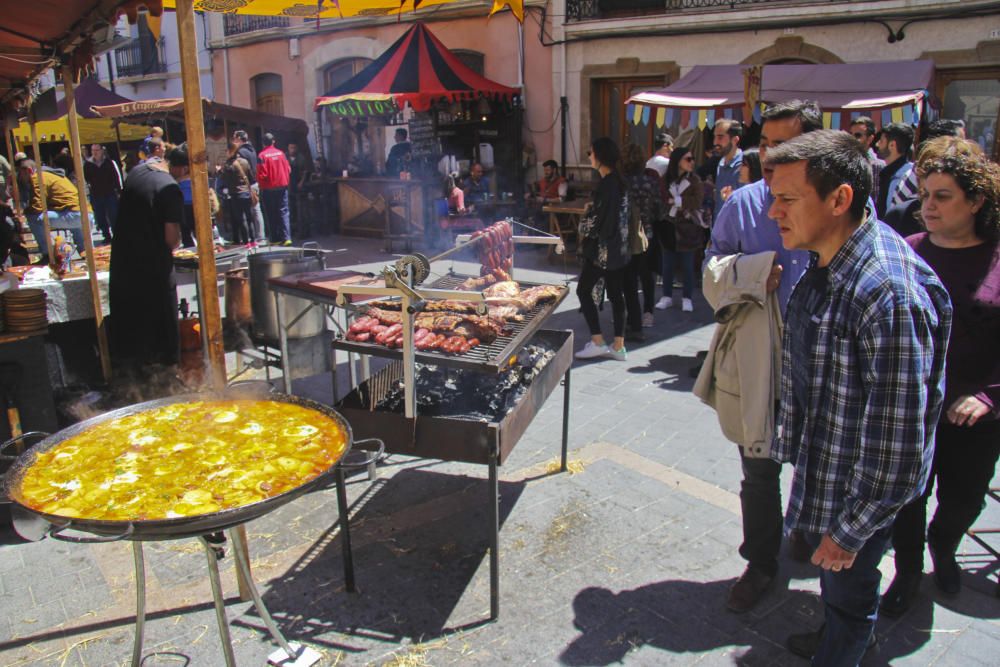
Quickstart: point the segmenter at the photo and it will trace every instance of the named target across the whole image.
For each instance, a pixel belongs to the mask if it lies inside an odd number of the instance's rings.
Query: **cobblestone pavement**
[[[711,337],[711,314],[698,298],[694,314],[658,310],[647,342],[631,347],[627,363],[606,360],[575,364],[572,375],[569,473],[556,473],[563,406],[562,391],[555,391],[501,469],[500,618],[489,624],[488,496],[485,467],[392,456],[380,468],[376,481],[354,476],[349,485],[358,594],[345,593],[334,492],[310,494],[248,525],[252,566],[268,607],[288,637],[319,650],[322,665],[805,665],[782,648],[787,634],[817,626],[821,619],[815,568],[784,561],[778,583],[755,610],[742,616],[724,611],[725,592],[741,570],[737,454],[721,435],[713,412],[692,397],[689,370]],[[27,545],[8,533],[0,552],[0,665],[127,665],[131,654],[135,600],[131,547],[124,543],[77,545],[48,540]],[[927,576],[915,607],[901,619],[879,621],[880,648],[866,658],[865,665],[988,665],[1000,654],[1000,605],[994,595],[998,563],[968,538],[960,547],[965,587],[959,596],[945,599]],[[203,550],[195,540],[147,543],[148,611],[144,665],[223,665]],[[275,648],[253,606],[238,599],[231,554],[221,562],[235,653],[240,665],[262,665]],[[376,242],[330,238],[323,246],[340,250],[331,265],[375,268],[386,259]],[[574,267],[547,262],[543,252],[527,251],[517,256],[523,280],[559,281]],[[547,327],[574,329],[578,348],[587,337],[572,294]],[[296,392],[330,400],[327,377],[296,382]],[[993,504],[978,525],[1000,525],[1000,510]],[[887,557],[882,570],[891,577],[892,561]]]

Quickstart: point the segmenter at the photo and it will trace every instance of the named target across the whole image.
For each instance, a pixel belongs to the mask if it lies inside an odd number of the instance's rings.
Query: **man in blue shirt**
[[[751,452],[741,449],[743,480],[740,493],[743,525],[743,542],[738,552],[748,561],[747,568],[730,590],[726,608],[737,613],[748,611],[759,601],[777,573],[779,552],[782,540],[782,507],[779,481],[781,465],[771,459],[769,449]],[[762,180],[736,190],[723,206],[712,229],[711,241],[706,253],[706,264],[714,257],[776,251],[776,263],[767,288],[777,290],[783,317],[794,286],[807,267],[809,255],[806,251],[784,249],[776,222],[767,215],[773,201],[769,185],[772,172],[765,167]],[[771,106],[764,111],[760,147],[762,164],[768,151],[799,135],[822,128],[821,112],[815,103],[796,100]]]
[[[813,261],[790,299],[783,340],[780,406],[771,454],[776,462],[791,462],[795,466],[785,526],[800,531],[814,550],[810,561],[819,567],[826,623],[817,631],[788,637],[788,649],[818,665],[857,665],[872,642],[879,601],[879,564],[889,542],[893,520],[902,507],[923,493],[933,458],[935,429],[944,399],[944,365],[952,315],[950,299],[938,277],[893,230],[877,220],[867,203],[872,185],[870,165],[861,146],[847,133],[826,129],[799,137],[769,152],[765,165],[773,170],[771,215],[777,222],[784,247],[813,252]]]
[[[469,177],[463,190],[466,204],[487,201],[490,194],[490,184],[488,179],[484,174],[483,166],[477,162],[471,165],[470,170]]]
[[[721,158],[716,170],[714,197],[715,204],[714,210],[716,219],[727,196],[740,187],[739,179],[741,166],[743,162],[743,153],[740,147],[743,135],[743,127],[740,122],[732,119],[723,119],[716,122],[713,133],[714,142],[713,147],[714,153]]]

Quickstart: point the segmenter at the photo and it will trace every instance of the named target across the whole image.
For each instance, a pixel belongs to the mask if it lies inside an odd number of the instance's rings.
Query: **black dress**
[[[173,271],[172,249],[168,247],[165,238],[166,223],[181,224],[184,216],[184,202],[180,187],[168,173],[144,164],[136,167],[129,173],[122,192],[112,245],[110,269],[110,340],[112,361],[117,372],[137,371],[153,364],[175,365],[179,357],[179,341],[176,292]]]

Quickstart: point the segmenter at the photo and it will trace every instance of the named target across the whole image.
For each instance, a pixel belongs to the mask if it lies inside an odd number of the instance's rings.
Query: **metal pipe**
[[[29,110],[29,125],[36,169],[37,185],[39,192],[42,209],[41,213],[45,238],[47,244],[49,265],[55,265],[54,255],[55,251],[51,236],[51,230],[48,212],[47,195],[43,177],[43,166],[34,115],[34,107]]]
[[[563,382],[564,385],[562,435],[561,461],[560,472],[567,472],[569,422],[570,404],[571,382],[570,376],[571,372],[571,368],[567,368]]]
[[[136,586],[136,620],[132,662],[132,667],[141,667],[144,638],[146,591],[143,546],[141,541],[135,539],[132,543]]]
[[[276,306],[276,316],[279,335],[279,351],[281,355],[281,361],[283,376],[282,380],[283,382],[284,393],[291,394],[291,366],[289,357],[287,331],[284,321],[284,299],[282,293],[275,291],[274,294]]]
[[[352,593],[356,592],[356,588],[349,522],[349,509],[346,492],[346,477],[343,467],[339,466],[336,472],[336,487],[343,559],[344,563],[345,590]]]
[[[489,500],[488,498],[490,517],[490,620],[497,620],[499,615],[499,556],[498,552],[499,542],[499,497],[497,452],[495,450],[490,453],[489,464]]]
[[[249,564],[246,554],[246,544],[240,530],[232,529],[228,531],[230,538],[233,542],[237,568],[243,573],[256,609],[271,635],[285,653],[289,659],[297,658],[302,648],[298,652],[291,648],[271,616],[262,599],[256,586],[251,577]]]
[[[208,568],[220,638],[225,659],[226,667],[236,667],[236,664],[224,601],[216,553],[212,545],[203,536],[199,538],[205,550],[208,563]]]

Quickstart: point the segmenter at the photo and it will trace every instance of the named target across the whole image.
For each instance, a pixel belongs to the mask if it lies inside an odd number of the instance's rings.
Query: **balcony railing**
[[[786,3],[795,0],[566,0],[566,18],[568,22],[621,17],[674,13],[685,10],[712,9],[732,9],[756,5]]]
[[[225,36],[231,36],[263,30],[289,27],[290,23],[290,19],[286,17],[252,16],[229,14],[223,15],[224,25],[224,32]]]
[[[155,41],[150,37],[134,39],[127,44],[115,50],[115,58],[118,77],[131,77],[162,73],[167,71],[164,46],[164,38]]]

